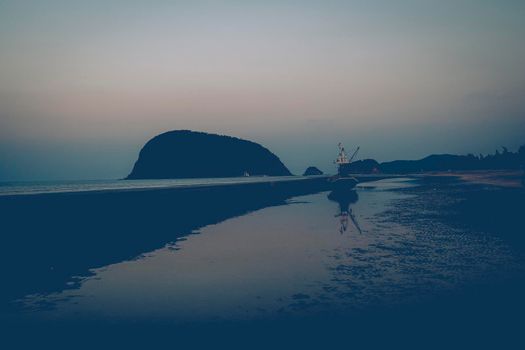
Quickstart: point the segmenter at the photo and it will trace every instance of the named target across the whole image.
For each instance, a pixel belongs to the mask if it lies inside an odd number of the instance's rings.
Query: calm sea
[[[114,191],[144,189],[178,188],[183,187],[207,186],[231,184],[252,183],[301,180],[305,178],[301,176],[272,177],[262,176],[251,176],[249,177],[219,178],[178,179],[144,180],[105,180],[71,181],[50,181],[18,182],[0,182],[0,195],[17,195],[40,194],[51,193],[74,192],[101,191]]]

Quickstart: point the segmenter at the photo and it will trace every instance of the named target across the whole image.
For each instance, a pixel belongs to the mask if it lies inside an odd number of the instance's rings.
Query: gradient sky
[[[339,140],[349,148],[361,145],[360,157],[384,160],[419,158],[431,153],[488,153],[503,145],[512,150],[525,143],[525,1],[498,0],[328,1],[97,1],[0,1],[0,180],[93,179],[126,177],[145,141],[159,133],[175,129],[191,129],[232,135],[259,142],[275,152],[292,171],[299,174],[310,164],[332,173]]]

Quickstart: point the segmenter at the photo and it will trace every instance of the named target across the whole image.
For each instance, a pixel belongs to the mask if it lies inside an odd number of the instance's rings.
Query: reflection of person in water
[[[340,221],[340,228],[339,230],[341,234],[347,230],[348,226],[349,219],[350,219],[358,231],[362,233],[361,229],[354,216],[352,209],[350,208],[350,204],[357,202],[358,198],[357,192],[354,190],[345,190],[343,191],[339,190],[337,191],[333,191],[328,195],[328,199],[337,202],[339,205],[340,213],[334,216],[339,217]]]

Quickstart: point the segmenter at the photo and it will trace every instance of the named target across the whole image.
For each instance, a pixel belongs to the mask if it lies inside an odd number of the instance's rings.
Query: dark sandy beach
[[[219,344],[241,347],[300,346],[321,347],[352,344],[384,345],[401,344],[427,348],[484,346],[503,347],[519,339],[525,306],[524,241],[521,230],[523,189],[471,183],[449,176],[422,176],[362,184],[345,205],[332,200],[324,178],[302,182],[255,184],[206,188],[0,197],[2,219],[2,324],[15,338],[30,342],[40,338],[58,345],[83,336],[89,349],[104,336],[105,342],[130,346],[165,344],[168,338],[175,344],[207,347]],[[346,208],[354,212],[357,227],[349,221],[346,230],[339,230],[339,211]],[[198,321],[180,322],[182,312],[194,313]],[[246,308],[247,316],[238,317],[235,307]],[[207,300],[208,306],[200,309],[198,299]],[[224,300],[222,287],[232,296]]]
[[[62,193],[21,196],[0,196],[0,211],[2,215],[2,246],[4,250],[1,262],[5,283],[1,293],[0,310],[10,309],[9,302],[18,297],[35,292],[48,292],[63,289],[71,277],[88,273],[88,269],[134,258],[141,254],[163,246],[167,243],[200,227],[212,224],[265,207],[282,204],[289,197],[327,189],[326,178],[317,178],[312,180],[254,184],[231,185],[177,189],[156,189],[117,191]]]
[[[525,176],[524,172],[520,170],[486,170],[484,171],[480,170],[478,171],[464,171],[442,172],[429,173],[430,176],[447,177],[456,177],[466,182],[487,185],[492,185],[498,187],[517,188],[521,188],[524,186]]]

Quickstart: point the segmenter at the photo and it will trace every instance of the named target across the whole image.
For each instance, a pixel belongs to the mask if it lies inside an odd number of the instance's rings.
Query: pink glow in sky
[[[339,140],[350,146],[361,144],[364,157],[385,160],[422,157],[430,153],[486,153],[504,144],[512,149],[525,142],[525,2],[517,1],[271,1],[258,2],[162,1],[3,1],[0,5],[0,179],[115,178],[125,176],[136,158],[138,150],[152,136],[171,129],[190,129],[234,135],[260,142],[276,153],[297,174],[312,164],[328,171]]]

